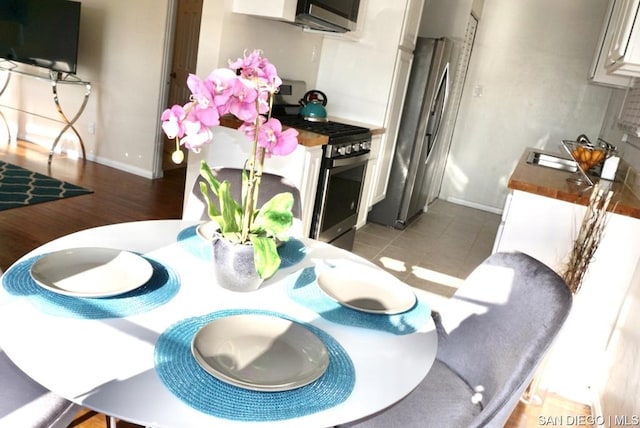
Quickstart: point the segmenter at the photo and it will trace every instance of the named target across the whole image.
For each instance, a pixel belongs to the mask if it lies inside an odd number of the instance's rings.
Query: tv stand
[[[87,104],[91,91],[91,83],[83,80],[75,75],[49,70],[47,75],[26,70],[19,69],[17,65],[9,61],[0,62],[0,73],[3,72],[7,75],[0,89],[0,98],[8,86],[11,76],[15,74],[38,80],[49,82],[51,86],[53,99],[63,127],[54,140],[50,148],[48,160],[48,164],[51,164],[55,149],[63,135],[70,129],[78,139],[82,154],[82,158],[86,159],[85,147],[82,138],[74,125],[83,112]],[[83,100],[78,110],[69,118],[60,105],[58,93],[58,85],[83,85],[85,88]],[[57,120],[52,118],[40,115],[36,113],[9,106],[2,106],[4,107],[52,120]],[[0,111],[0,117],[4,123],[7,130],[9,144],[11,139],[9,124],[1,110]],[[7,62],[10,66],[6,66]]]

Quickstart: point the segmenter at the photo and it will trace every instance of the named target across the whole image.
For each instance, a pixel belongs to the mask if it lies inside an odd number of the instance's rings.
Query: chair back
[[[301,220],[301,206],[299,189],[290,181],[281,176],[268,173],[263,173],[259,190],[258,199],[258,206],[260,206],[279,193],[286,192],[291,192],[294,198],[294,202],[292,212],[295,219]],[[206,181],[200,176],[198,176],[187,199],[183,213],[183,219],[194,220],[209,220],[205,201],[200,189],[200,183]],[[220,181],[229,180],[231,193],[236,201],[241,201],[242,181],[242,169],[225,167],[212,168],[213,175]]]
[[[47,390],[27,376],[17,367],[13,363],[0,348],[0,428],[28,427],[67,428],[81,409],[81,407]]]
[[[476,393],[476,398],[480,400],[482,410],[470,426],[502,426],[509,417],[535,373],[546,352],[567,318],[572,304],[572,295],[564,280],[548,267],[536,259],[521,253],[498,253],[491,256],[475,269],[463,285],[455,294],[441,315],[444,336],[440,338],[437,358],[460,376]]]

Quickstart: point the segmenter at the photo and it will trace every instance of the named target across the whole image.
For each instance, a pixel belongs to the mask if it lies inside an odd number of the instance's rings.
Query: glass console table
[[[17,64],[5,60],[0,63],[0,74],[6,74],[6,77],[0,87],[0,98],[8,86],[13,74],[49,82],[51,86],[53,99],[63,127],[57,135],[50,148],[49,154],[48,163],[51,164],[54,152],[62,136],[70,129],[77,137],[81,150],[83,159],[86,159],[85,149],[82,137],[74,126],[75,123],[82,114],[87,104],[91,90],[91,83],[83,80],[75,75],[51,70],[48,71],[48,75],[35,73],[29,70],[20,69]],[[59,101],[58,88],[59,85],[81,85],[85,88],[82,102],[78,110],[72,116],[68,116],[63,110]],[[11,134],[9,124],[1,109],[0,111],[0,118],[6,127],[8,144],[11,140]],[[4,107],[52,120],[56,120],[33,112],[23,110],[19,108],[7,106],[2,106]]]

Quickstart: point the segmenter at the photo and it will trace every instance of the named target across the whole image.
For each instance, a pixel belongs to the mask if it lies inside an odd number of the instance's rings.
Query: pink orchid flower
[[[211,90],[212,86],[206,81],[201,80],[197,75],[189,74],[187,81],[187,85],[192,92],[193,108],[190,114],[195,115],[200,122],[206,126],[215,126],[219,125],[219,114],[218,109],[214,102],[213,94]]]
[[[216,69],[210,73],[206,80],[214,97],[214,102],[218,109],[219,114],[222,115],[228,113],[228,104],[230,99],[233,94],[233,90],[235,83],[238,78],[234,72],[227,68],[222,69]]]
[[[267,120],[262,116],[260,116],[260,125],[258,133],[258,147],[264,148],[266,157],[270,157],[271,155],[284,156],[289,154],[294,151],[298,144],[297,137],[299,132],[292,128],[283,131],[281,122],[274,118]],[[245,123],[239,129],[252,140],[255,138],[255,125],[252,123]]]
[[[185,111],[183,107],[179,105],[175,105],[164,111],[161,116],[163,130],[169,139],[182,138],[185,132],[184,125],[182,122],[185,116]]]
[[[187,148],[195,152],[199,152],[200,148],[212,140],[212,133],[210,129],[197,120],[190,120],[188,119],[184,121],[185,135],[181,140],[181,144]]]
[[[247,122],[253,122],[256,118],[258,114],[255,101],[258,96],[258,91],[253,87],[244,79],[236,79],[233,89],[233,95],[229,101],[229,112],[236,116],[239,120]]]
[[[256,82],[257,89],[265,89],[273,93],[282,83],[277,73],[277,68],[265,58],[263,58],[261,50],[255,50],[247,55],[245,51],[244,57],[237,60],[229,64],[229,68],[241,71],[241,77]]]

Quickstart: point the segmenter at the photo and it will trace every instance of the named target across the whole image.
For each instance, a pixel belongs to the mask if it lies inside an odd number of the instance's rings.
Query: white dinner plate
[[[416,296],[409,286],[387,272],[377,268],[368,267],[358,263],[342,263],[335,267],[323,269],[318,276],[318,285],[326,294],[337,302],[347,307],[365,312],[377,314],[395,314],[404,312],[412,308],[416,302]]]
[[[202,327],[195,335],[192,344],[192,352],[199,365],[211,375],[224,382],[247,389],[261,391],[285,391],[301,387],[315,381],[326,371],[329,361],[328,352],[322,341],[311,331],[297,323],[273,316],[254,314],[242,314],[219,318]]]
[[[37,260],[30,268],[30,273],[35,282],[42,287],[59,294],[78,297],[108,297],[125,293],[144,285],[151,277],[153,273],[153,268],[148,260],[134,253],[117,249],[93,247],[66,249],[50,253]]]
[[[218,223],[212,221],[208,221],[198,225],[196,228],[196,232],[198,236],[202,239],[206,241],[212,241],[214,236],[217,232],[219,228]]]

